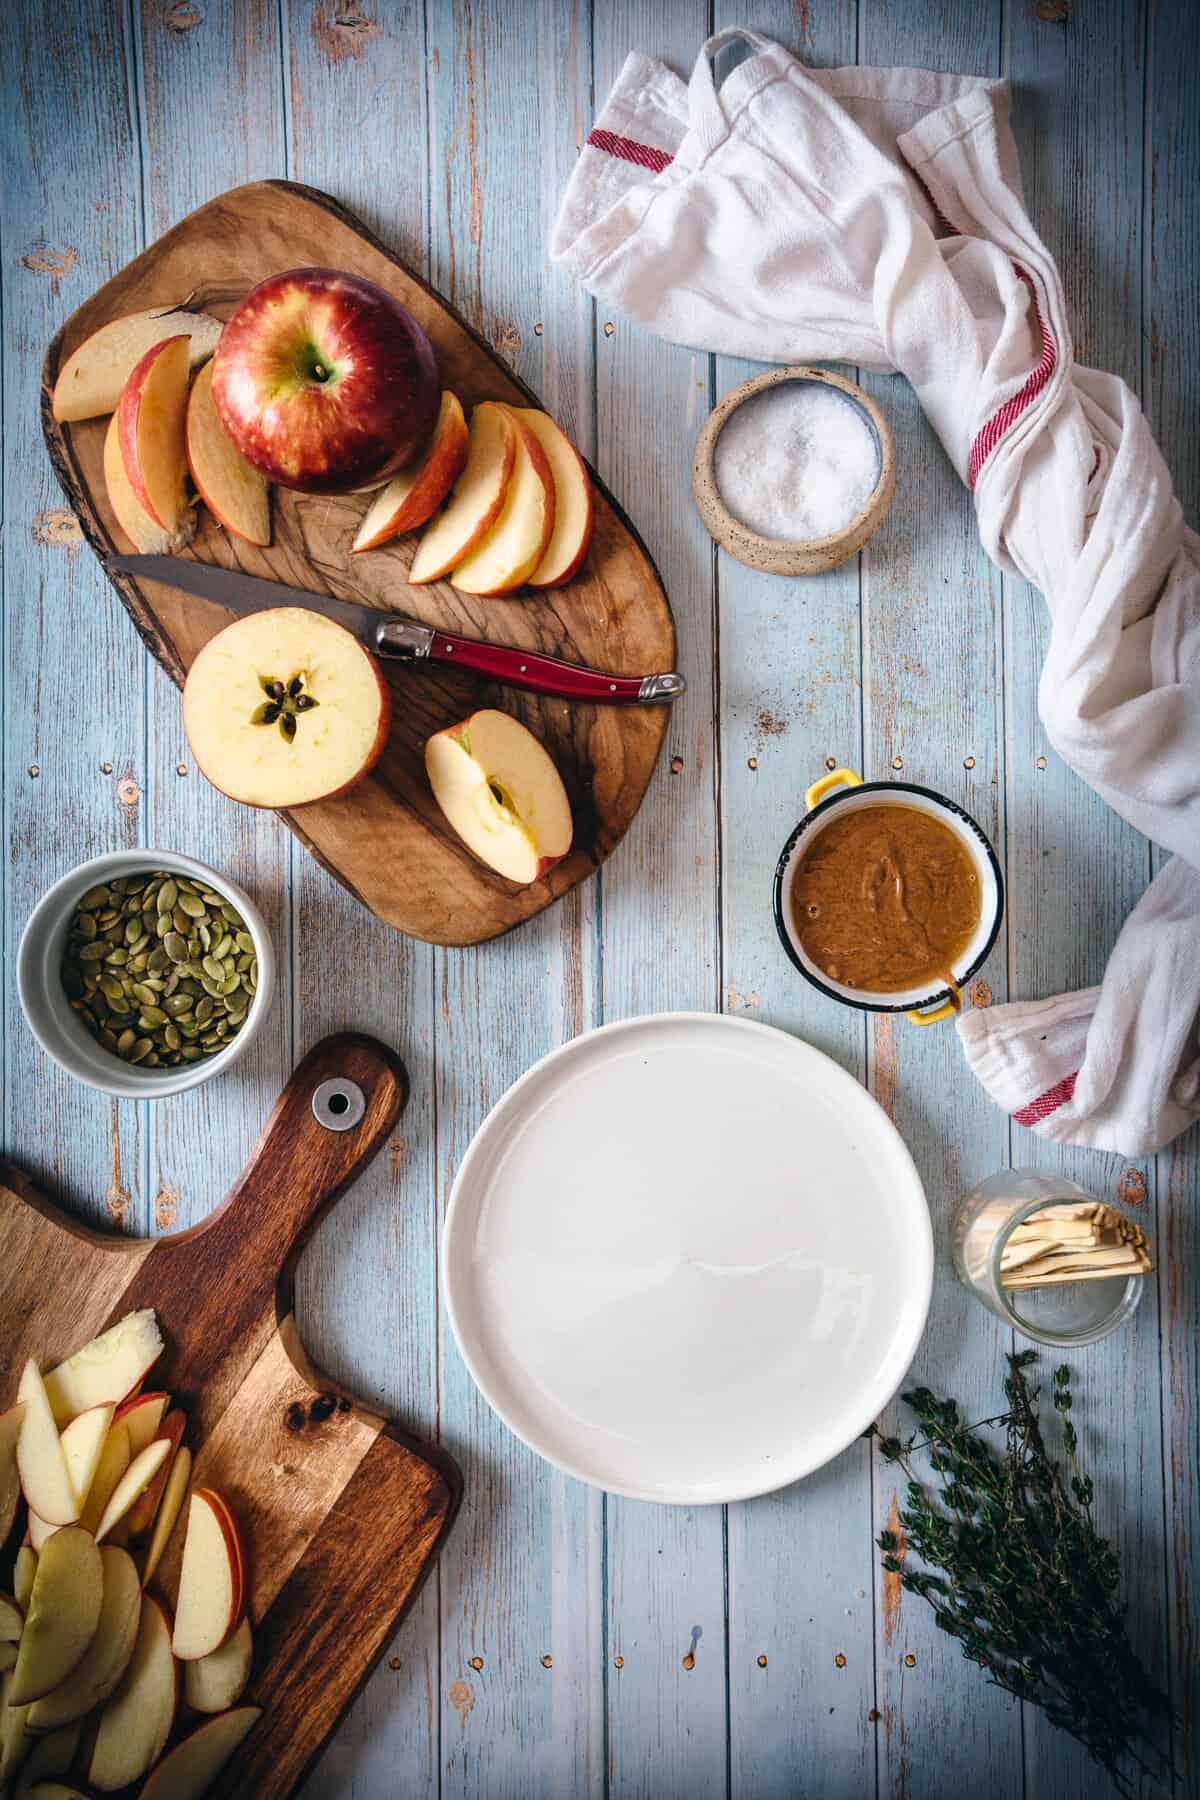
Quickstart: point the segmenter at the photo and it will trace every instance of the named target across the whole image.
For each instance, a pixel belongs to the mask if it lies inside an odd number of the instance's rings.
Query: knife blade
[[[107,572],[164,583],[244,615],[287,605],[316,611],[342,625],[374,654],[385,659],[406,662],[429,660],[464,667],[501,683],[548,696],[610,704],[658,704],[671,702],[685,692],[685,679],[676,671],[624,677],[542,654],[444,632],[403,615],[211,565],[173,556],[114,555],[103,560]]]

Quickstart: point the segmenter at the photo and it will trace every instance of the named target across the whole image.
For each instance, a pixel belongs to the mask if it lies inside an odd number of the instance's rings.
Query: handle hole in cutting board
[[[327,1129],[339,1132],[350,1130],[362,1120],[366,1109],[366,1101],[362,1090],[356,1083],[344,1078],[332,1078],[319,1084],[312,1096],[312,1112],[318,1123]]]

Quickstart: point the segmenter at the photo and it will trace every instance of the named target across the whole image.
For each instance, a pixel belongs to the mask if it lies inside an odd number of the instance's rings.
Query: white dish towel
[[[1200,1115],[1200,540],[1185,527],[1168,472],[1134,396],[1120,380],[1074,363],[1060,278],[1025,211],[1005,83],[901,69],[807,70],[781,47],[751,32],[723,31],[706,43],[687,86],[662,64],[631,54],[580,156],[555,227],[552,255],[590,289],[653,332],[692,347],[772,363],[838,360],[905,375],[974,499],[984,547],[997,564],[1032,581],[1046,597],[1053,625],[1038,701],[1048,736],[1065,761],[1170,857],[1119,934],[1100,989],[967,1011],[957,1025],[970,1066],[1000,1106],[1047,1137],[1136,1155],[1156,1150]],[[754,50],[717,88],[711,67],[716,51],[739,37]]]

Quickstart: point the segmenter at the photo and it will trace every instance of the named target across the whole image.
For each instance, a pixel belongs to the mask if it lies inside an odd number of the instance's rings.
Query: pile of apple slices
[[[142,1781],[142,1800],[192,1800],[203,1793],[261,1715],[261,1707],[237,1704],[251,1675],[252,1635],[243,1611],[245,1558],[228,1503],[212,1489],[196,1488],[189,1497],[174,1621],[161,1597],[148,1588],[185,1506],[192,1458],[182,1441],[186,1420],[165,1392],[143,1392],[141,1386],[164,1348],[153,1310],[134,1311],[44,1376],[32,1359],[22,1374],[16,1405],[0,1416],[0,1545],[11,1536],[22,1497],[29,1522],[12,1567],[13,1594],[0,1594],[0,1792],[70,1798],[80,1790],[55,1783],[76,1770],[91,1790],[110,1794]],[[167,1748],[179,1712],[181,1671],[186,1706],[203,1720]]]
[[[112,414],[104,445],[103,466],[109,502],[121,530],[140,554],[166,554],[184,547],[195,534],[198,515],[186,481],[189,473],[197,495],[226,529],[257,546],[271,542],[269,484],[241,457],[218,417],[212,398],[212,357],[223,328],[221,320],[204,313],[177,309],[164,312],[139,312],[111,322],[90,336],[67,361],[57,378],[52,403],[55,418],[64,423]]]
[[[586,553],[593,525],[593,494],[586,467],[568,438],[546,413],[487,401],[475,406],[468,428],[459,398],[444,391],[431,443],[421,461],[396,475],[374,500],[352,545],[355,553],[371,549],[428,523],[409,572],[409,582],[419,585],[446,577],[463,592],[487,597],[507,593],[524,585],[544,589],[561,587],[577,572]]]

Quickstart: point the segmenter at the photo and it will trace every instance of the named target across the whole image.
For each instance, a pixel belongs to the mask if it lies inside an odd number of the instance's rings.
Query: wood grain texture
[[[577,1484],[562,1481],[503,1428],[474,1388],[442,1320],[439,1395],[443,1435],[463,1465],[466,1494],[462,1518],[439,1574],[441,1793],[501,1798],[596,1791],[602,1775],[600,1591],[602,1546],[596,1506]],[[568,8],[541,22],[534,9],[499,2],[433,8],[427,13],[431,183],[430,270],[432,278],[527,380],[576,398],[589,378],[589,353],[571,286],[547,269],[544,224],[575,143],[572,96],[589,91],[586,13],[573,31]],[[455,1168],[485,1112],[530,1062],[593,1022],[591,920],[604,901],[592,882],[521,933],[479,952],[436,953],[438,1204],[444,1210]],[[590,427],[591,385],[577,411]],[[521,155],[502,149],[520,140]]]
[[[9,1398],[27,1355],[45,1367],[88,1335],[141,1306],[154,1308],[167,1347],[154,1372],[187,1414],[187,1437],[194,1454],[193,1485],[212,1484],[230,1501],[249,1559],[247,1614],[262,1639],[250,1690],[265,1712],[246,1750],[222,1776],[222,1791],[265,1799],[290,1794],[385,1645],[454,1517],[459,1479],[448,1457],[420,1446],[332,1384],[306,1357],[291,1319],[292,1273],[305,1241],[323,1214],[387,1140],[404,1108],[408,1084],[403,1065],[381,1045],[359,1034],[324,1039],[301,1063],[275,1107],[241,1177],[222,1206],[200,1226],[150,1243],[104,1238],[58,1217],[16,1174],[0,1186],[0,1238],[7,1250],[0,1276],[0,1313],[8,1327],[3,1375]],[[313,1117],[312,1097],[321,1083],[335,1076],[356,1084],[365,1100],[363,1119],[345,1132],[327,1129]],[[177,1531],[155,1578],[170,1603],[176,1596],[182,1534]]]
[[[571,797],[576,832],[570,853],[542,880],[522,888],[478,864],[447,825],[432,795],[423,764],[427,736],[500,697],[491,686],[441,666],[398,670],[384,665],[394,697],[392,728],[381,761],[349,794],[281,815],[307,846],[377,917],[425,941],[466,945],[497,936],[536,914],[596,869],[619,843],[646,790],[667,725],[667,707],[590,707],[503,691],[503,707],[526,721],[552,753]],[[422,325],[434,346],[442,381],[469,407],[486,398],[539,404],[477,335],[335,200],[293,184],[267,181],[237,188],[190,213],[73,314],[47,351],[42,415],[47,444],[69,502],[97,553],[125,547],[103,485],[103,420],[58,426],[48,404],[61,361],[102,324],[135,310],[176,302],[199,288],[245,290],[279,269],[325,262],[363,276],[395,294]],[[405,577],[418,541],[414,533],[351,562],[350,547],[365,504],[362,496],[309,496],[273,489],[272,546],[261,550],[231,539],[206,512],[186,556],[401,611],[433,624],[625,674],[643,674],[675,667],[675,641],[670,609],[653,565],[625,516],[597,483],[591,541],[584,567],[569,585],[544,595],[532,589],[483,601],[459,593],[447,581],[410,589]],[[114,583],[151,653],[179,683],[202,645],[227,621],[224,611],[163,586],[114,575]]]
[[[779,944],[770,907],[775,861],[803,809],[804,789],[830,766],[862,767],[859,559],[817,580],[789,580],[753,573],[722,553],[717,559],[722,696],[720,743],[724,1009],[791,1030],[831,1055],[861,1081],[867,1068],[864,1016],[830,1004],[793,971]],[[748,1795],[793,1792],[816,1800],[829,1793],[874,1793],[878,1721],[874,1662],[876,1558],[872,1545],[872,1475],[870,1446],[857,1443],[819,1474],[773,1497],[728,1508],[728,1587],[731,1792]],[[855,13],[838,3],[811,5],[800,19],[787,0],[757,5],[748,16],[732,1],[717,8],[715,28],[746,23],[784,43],[808,62],[837,67],[854,61]],[[715,364],[718,397],[754,370],[752,365],[721,358]],[[716,70],[723,77],[737,53],[726,51]],[[888,523],[879,542],[886,555]],[[764,668],[763,645],[774,648]]]
[[[599,1020],[666,1004],[721,1006],[794,1029],[864,1076],[912,1139],[939,1216],[964,1176],[1007,1161],[1061,1166],[1110,1197],[1146,1194],[1158,1251],[1157,1302],[1107,1349],[1080,1360],[1080,1423],[1130,1570],[1138,1632],[1160,1635],[1177,1704],[1193,1706],[1176,1737],[1176,1796],[1195,1792],[1200,1665],[1200,1376],[1197,1354],[1200,1164],[1195,1132],[1152,1165],[1063,1157],[973,1102],[948,1028],[887,1043],[801,983],[776,947],[765,893],[775,855],[821,765],[861,759],[864,711],[875,773],[924,773],[998,833],[1008,872],[1010,941],[983,972],[993,998],[1050,992],[1091,978],[1148,870],[1143,846],[1056,764],[1035,718],[1045,610],[1039,597],[981,563],[968,510],[931,435],[884,381],[875,388],[903,436],[898,502],[867,563],[818,582],[768,582],[713,559],[689,498],[690,445],[713,398],[751,369],[666,349],[602,310],[548,264],[548,230],[583,136],[628,51],[663,57],[685,76],[707,31],[746,22],[825,64],[880,60],[1010,74],[1031,211],[1065,268],[1080,355],[1138,381],[1192,521],[1198,520],[1195,86],[1200,18],[1187,0],[1066,5],[854,0],[642,0],[209,0],[108,9],[18,0],[0,13],[9,107],[0,113],[4,471],[5,1146],[85,1217],[142,1232],[198,1223],[231,1183],[292,1058],[322,1033],[350,1023],[402,1048],[414,1097],[381,1153],[315,1233],[296,1273],[296,1319],[315,1360],[368,1406],[450,1446],[467,1471],[468,1501],[431,1579],[303,1787],[310,1800],[629,1794],[942,1800],[951,1790],[1089,1800],[1105,1788],[1065,1739],[1025,1716],[1026,1759],[1004,1699],[930,1631],[926,1612],[879,1582],[872,1532],[889,1513],[892,1488],[863,1445],[789,1492],[706,1517],[624,1507],[549,1471],[499,1427],[461,1369],[437,1297],[437,1228],[456,1165],[484,1111],[540,1053]],[[141,652],[56,493],[34,420],[41,349],[71,309],[188,210],[241,181],[283,175],[330,192],[444,292],[574,436],[639,522],[676,603],[691,692],[669,722],[662,766],[619,857],[518,934],[479,951],[432,950],[383,927],[289,838],[277,817],[229,807],[191,768],[174,689]],[[185,845],[242,880],[265,907],[285,970],[277,1010],[233,1077],[154,1108],[85,1095],[36,1055],[18,1013],[11,970],[19,926],[43,887],[90,850],[135,842]],[[943,1275],[924,1372],[992,1403],[1005,1340]],[[99,687],[99,702],[80,696],[79,657]]]
[[[709,1010],[720,1007],[718,764],[714,713],[721,703],[712,545],[689,497],[693,439],[712,398],[711,359],[651,338],[600,305],[597,339],[598,465],[621,494],[639,493],[639,515],[658,550],[678,613],[682,664],[690,684],[688,708],[673,715],[667,742],[671,776],[656,783],[634,827],[625,857],[610,867],[605,881],[602,948],[603,1016],[606,1022],[660,1009]],[[683,1790],[699,1799],[726,1791],[728,1737],[724,1509],[661,1508],[610,1496],[607,1502],[609,1792],[620,1797]],[[711,25],[704,0],[621,0],[593,12],[596,95],[607,94],[631,48],[640,49],[687,73]]]

